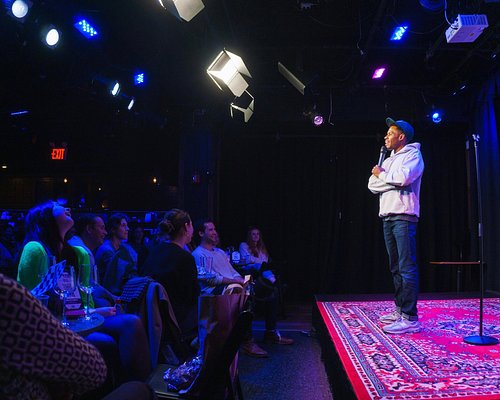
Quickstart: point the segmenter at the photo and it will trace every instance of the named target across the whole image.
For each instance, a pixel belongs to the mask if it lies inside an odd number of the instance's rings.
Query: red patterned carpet
[[[378,317],[393,310],[393,301],[379,301],[317,302],[318,308],[356,397],[361,399],[500,399],[500,345],[488,346],[475,346],[464,343],[463,337],[478,334],[479,314],[479,299],[456,299],[452,300],[419,300],[419,316],[422,329],[418,334],[390,335],[383,333]],[[485,299],[483,334],[500,339],[500,299]]]

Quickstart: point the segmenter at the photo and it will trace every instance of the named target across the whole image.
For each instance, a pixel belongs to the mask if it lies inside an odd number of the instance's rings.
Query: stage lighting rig
[[[207,72],[214,82],[219,88],[221,90],[228,89],[237,97],[241,96],[249,86],[247,82],[244,78],[244,75],[251,78],[251,74],[245,65],[241,57],[226,50],[222,50],[217,56],[208,68]]]
[[[249,121],[254,112],[254,105],[255,103],[254,98],[247,90],[241,96],[236,98],[231,102],[230,107],[230,114],[233,119],[235,111],[239,111],[243,114],[243,118],[245,123]]]
[[[188,22],[193,18],[204,8],[204,3],[200,0],[158,0],[160,5],[176,17],[180,19],[184,20]]]

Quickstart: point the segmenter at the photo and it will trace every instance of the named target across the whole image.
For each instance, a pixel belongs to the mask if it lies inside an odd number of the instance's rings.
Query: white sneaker
[[[389,314],[384,315],[379,318],[379,321],[384,324],[391,324],[398,321],[401,317],[401,314],[396,310],[395,310]]]
[[[389,325],[384,326],[383,329],[384,332],[392,334],[415,333],[420,331],[420,325],[418,321],[411,321],[401,317],[399,320]]]

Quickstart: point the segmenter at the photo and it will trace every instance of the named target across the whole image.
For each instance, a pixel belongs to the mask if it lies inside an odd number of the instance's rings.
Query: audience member
[[[245,263],[243,270],[250,272],[255,278],[259,275],[268,280],[272,284],[276,284],[276,278],[269,264],[269,254],[262,238],[260,230],[255,227],[250,227],[247,232],[247,237],[246,242],[242,242],[239,247],[241,258]]]
[[[20,247],[18,242],[16,241],[14,233],[14,228],[6,222],[1,221],[0,226],[0,272],[4,273],[4,274],[15,278],[14,274],[16,265],[16,261],[19,254]]]
[[[89,263],[91,266],[95,265],[95,260],[94,253],[103,243],[107,233],[103,219],[98,214],[85,214],[79,215],[75,223],[75,228],[76,234],[67,241],[70,246],[83,248],[88,253]],[[100,285],[94,289],[92,298],[96,307],[114,306],[117,297]]]
[[[200,291],[197,279],[197,270],[193,256],[184,247],[192,240],[193,228],[189,214],[179,209],[169,210],[160,224],[161,231],[168,234],[169,241],[164,240],[151,249],[142,269],[143,274],[151,277],[164,286],[169,296],[177,322],[185,339],[193,339],[197,336],[198,324],[198,296]]]
[[[140,271],[144,262],[147,257],[149,251],[146,243],[146,239],[145,235],[144,230],[140,223],[136,221],[131,227],[129,231],[128,239],[127,244],[134,250],[137,255],[137,267]]]
[[[51,399],[68,399],[99,387],[106,379],[106,364],[96,348],[81,337],[63,326],[27,289],[11,279],[0,274],[0,362],[0,398],[5,400],[30,399],[46,400]]]
[[[37,286],[40,282],[42,277],[53,263],[65,260],[76,268],[76,276],[81,265],[90,263],[88,257],[82,263],[82,257],[86,257],[87,253],[83,248],[70,246],[64,241],[64,237],[74,224],[69,210],[53,202],[48,202],[32,208],[26,218],[26,237],[19,264],[18,281],[30,290]],[[116,315],[116,307],[103,307],[95,310],[105,317],[104,323],[97,332],[90,334],[87,339],[98,346],[100,345],[108,347],[110,343],[115,343],[118,347],[121,367],[120,373],[124,380],[137,379],[142,380],[147,377],[151,370],[146,334],[140,318],[134,315],[128,314]]]
[[[209,220],[203,220],[198,222],[196,228],[200,239],[200,245],[194,249],[192,253],[195,259],[200,275],[213,274],[214,278],[206,279],[200,282],[203,294],[221,294],[227,285],[236,283],[244,286],[244,279],[231,265],[225,252],[217,246],[219,242],[219,238],[214,223]],[[210,261],[211,265],[207,265]]]
[[[128,227],[128,217],[123,214],[114,214],[109,219],[107,226],[109,237],[98,249],[95,257],[101,279],[102,285],[112,293],[118,296],[122,293],[124,284],[131,278],[138,275],[137,270],[137,259],[131,251],[129,246],[124,244],[128,237],[129,228]]]
[[[215,274],[215,278],[204,283],[206,286],[204,291],[213,294],[217,293],[221,290],[216,286],[210,291],[209,285],[226,285],[232,283],[236,283],[243,284],[244,280],[241,276],[231,265],[225,252],[217,247],[219,239],[214,223],[209,220],[205,220],[197,224],[197,231],[201,240],[200,244],[193,252],[197,265],[207,265],[206,259],[211,259],[211,268],[206,272]],[[273,295],[268,297],[264,303],[265,307],[265,323],[266,329],[265,336],[265,340],[277,344],[292,344],[294,340],[282,336],[276,328],[278,302],[277,296]],[[256,357],[266,357],[268,353],[257,345],[249,332],[248,338],[242,346],[242,351],[249,355]]]
[[[103,219],[99,215],[93,214],[82,214],[76,219],[75,226],[75,232],[77,233],[68,240],[69,245],[82,247],[86,250],[89,256],[91,264],[95,266],[95,260],[94,253],[103,243],[106,237],[107,233]]]

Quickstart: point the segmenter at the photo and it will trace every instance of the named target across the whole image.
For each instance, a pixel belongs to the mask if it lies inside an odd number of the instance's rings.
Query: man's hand
[[[381,167],[380,167],[377,165],[375,165],[372,169],[372,171],[371,171],[374,176],[379,177],[379,174],[384,171],[386,171]]]

